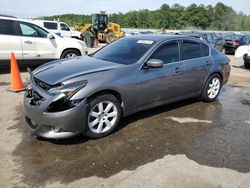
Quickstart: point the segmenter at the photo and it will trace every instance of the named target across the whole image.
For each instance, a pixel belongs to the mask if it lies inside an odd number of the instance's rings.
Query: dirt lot
[[[205,103],[195,100],[188,100],[147,111],[138,113],[123,120],[119,130],[110,136],[99,140],[90,140],[82,136],[62,141],[40,140],[30,136],[24,128],[22,120],[22,102],[23,92],[17,93],[8,92],[9,84],[9,74],[0,74],[0,104],[1,108],[0,119],[0,187],[135,187],[239,187],[250,187],[250,70],[245,70],[241,60],[235,61],[231,55],[232,73],[228,84],[224,86],[218,100],[213,103]],[[28,78],[28,74],[24,71],[22,75],[24,82]]]

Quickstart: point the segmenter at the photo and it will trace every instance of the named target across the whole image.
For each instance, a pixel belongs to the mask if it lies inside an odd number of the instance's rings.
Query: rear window
[[[48,22],[44,22],[44,26],[45,28],[53,30],[57,30],[58,28],[58,24],[56,23]]]
[[[184,41],[182,44],[181,48],[181,52],[182,60],[186,60],[191,59],[202,57],[203,55],[201,48],[200,43]]]
[[[14,35],[14,30],[13,23],[15,23],[11,20],[4,20],[0,19],[0,34],[9,35]]]

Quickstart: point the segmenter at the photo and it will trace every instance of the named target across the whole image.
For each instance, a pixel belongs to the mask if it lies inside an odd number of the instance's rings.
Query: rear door
[[[185,69],[185,78],[183,86],[183,88],[187,94],[194,94],[199,92],[202,88],[204,83],[210,72],[210,69],[213,64],[213,61],[211,57],[210,58],[209,46],[201,42],[197,42],[192,40],[182,40],[181,45],[181,59],[184,63]]]
[[[55,39],[51,39],[47,38],[48,32],[43,29],[40,27],[31,23],[23,22],[18,22],[20,37],[21,35],[21,40],[23,51],[23,59],[26,60],[31,60],[46,59],[50,60],[51,59],[55,59],[57,46]]]
[[[14,52],[17,60],[22,60],[22,49],[21,40],[20,36],[17,36],[15,31],[15,22],[12,20],[4,19],[0,19],[0,61],[1,59],[0,66],[4,61],[4,64],[7,64],[9,61],[11,52]]]

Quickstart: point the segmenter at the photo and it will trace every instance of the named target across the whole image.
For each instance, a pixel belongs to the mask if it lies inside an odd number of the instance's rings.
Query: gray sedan
[[[192,97],[199,97],[205,101],[210,102],[216,100],[222,87],[228,80],[230,72],[230,66],[227,57],[208,44],[201,40],[188,37],[178,36],[154,35],[141,35],[139,36],[125,37],[110,44],[90,56],[55,61],[42,65],[32,72],[30,72],[31,78],[30,83],[26,91],[24,98],[25,124],[28,130],[35,136],[56,139],[67,138],[82,133],[92,138],[99,138],[110,134],[119,124],[122,117],[147,109]]]

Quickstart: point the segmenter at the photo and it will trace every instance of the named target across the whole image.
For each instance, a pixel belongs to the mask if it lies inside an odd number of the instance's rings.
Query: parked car
[[[248,35],[234,34],[229,34],[231,35],[226,35],[225,38],[225,43],[223,47],[225,51],[226,55],[228,53],[230,53],[234,54],[237,48],[240,46],[249,44],[249,37]]]
[[[39,20],[33,20],[33,22],[41,26],[46,28],[50,31],[53,32],[62,37],[74,38],[82,40],[81,32],[72,30],[66,23],[57,21]]]
[[[250,69],[250,45],[244,45],[246,46],[241,46],[238,48],[237,49],[235,52],[235,57],[236,59],[243,58],[244,63],[244,67],[247,69]]]
[[[10,55],[13,51],[19,64],[28,64],[33,65],[36,63],[42,63],[57,59],[63,58],[67,58],[76,56],[85,55],[87,51],[86,44],[82,41],[74,39],[66,38],[62,38],[53,33],[50,32],[44,28],[37,25],[28,20],[19,19],[11,17],[1,16],[0,17],[0,66],[9,66]]]
[[[182,34],[193,37],[198,38],[207,42],[213,46],[218,50],[221,52],[222,52],[223,48],[223,40],[216,35],[216,33],[210,32],[186,32],[182,33]]]
[[[56,61],[45,64],[30,73],[31,77],[30,83],[24,97],[25,126],[34,136],[57,139],[69,137],[82,133],[92,138],[99,138],[110,134],[118,125],[122,117],[127,116],[136,112],[147,109],[192,97],[200,97],[205,101],[210,102],[215,101],[219,94],[221,88],[228,80],[230,72],[230,66],[227,57],[211,46],[201,40],[189,37],[180,36],[154,35],[136,35],[138,36],[124,37],[106,46],[92,55],[65,60]]]

